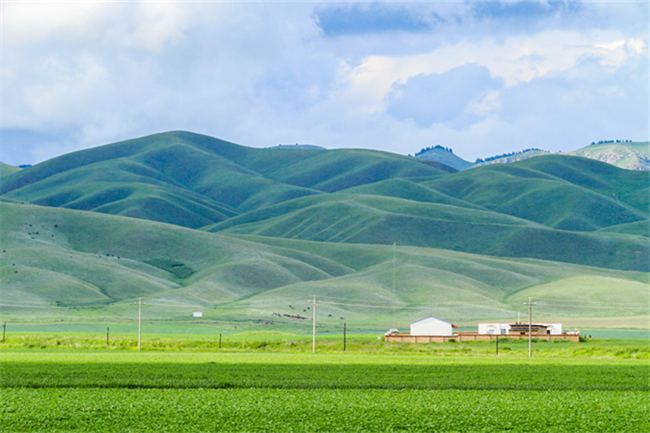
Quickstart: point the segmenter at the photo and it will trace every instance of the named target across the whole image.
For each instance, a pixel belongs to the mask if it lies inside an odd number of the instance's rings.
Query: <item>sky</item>
[[[352,2],[265,1],[209,2],[55,2],[0,2],[1,41],[0,160],[11,165],[34,164],[69,152],[170,130],[186,130],[253,147],[268,147],[283,144],[313,144],[329,148],[367,148],[412,155],[424,147],[443,145],[467,161],[535,147],[555,152],[574,150],[604,139],[649,141],[649,2],[510,1]]]

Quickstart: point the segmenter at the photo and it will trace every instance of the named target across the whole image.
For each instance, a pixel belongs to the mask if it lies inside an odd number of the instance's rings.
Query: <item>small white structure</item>
[[[453,329],[453,324],[444,320],[431,316],[429,316],[411,323],[411,329],[410,336],[452,336],[453,334],[452,327]]]
[[[202,317],[202,312],[194,312],[193,315],[193,317]]]
[[[478,323],[478,334],[485,335],[507,335],[510,330],[511,326],[510,324],[502,323]],[[560,323],[548,324],[550,323],[539,323],[535,322],[534,324],[543,325],[547,327],[547,334],[552,335],[562,335],[562,324]]]
[[[552,323],[554,324],[548,323],[544,323],[543,325],[547,326],[547,334],[554,335],[561,335],[562,333],[562,324],[560,323]]]
[[[479,323],[478,326],[478,333],[482,335],[503,335],[507,334],[510,329],[510,324],[494,323]]]

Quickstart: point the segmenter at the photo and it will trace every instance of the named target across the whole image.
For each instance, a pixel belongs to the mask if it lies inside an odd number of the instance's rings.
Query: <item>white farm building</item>
[[[504,323],[478,323],[478,334],[483,335],[492,335],[497,334],[502,335],[506,335],[510,333],[510,330],[513,325]],[[542,324],[533,324],[533,326],[541,325],[545,327],[547,335],[562,335],[562,324],[558,323],[551,324],[547,323]],[[516,324],[519,326],[527,324]]]
[[[411,323],[410,325],[411,329],[410,336],[453,336],[453,329],[454,325],[451,323],[433,316],[429,316]]]

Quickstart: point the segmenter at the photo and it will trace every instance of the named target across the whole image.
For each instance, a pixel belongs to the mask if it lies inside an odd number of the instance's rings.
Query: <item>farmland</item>
[[[144,352],[93,350],[32,350],[4,349],[2,431],[376,431],[648,431],[648,360],[577,358],[573,359],[469,356],[420,356],[415,353],[396,355],[360,353],[352,354],[321,353],[317,354],[250,352]]]

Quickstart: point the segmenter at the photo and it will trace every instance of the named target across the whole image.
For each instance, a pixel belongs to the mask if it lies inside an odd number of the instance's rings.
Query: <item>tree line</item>
[[[449,152],[453,154],[453,150],[450,148],[444,147],[440,145],[436,145],[436,146],[427,147],[422,149],[414,155],[416,157],[426,152],[436,149],[440,149]],[[411,156],[410,153],[409,156]]]
[[[477,164],[481,163],[488,162],[498,159],[513,156],[518,154],[522,154],[531,151],[540,151],[545,152],[544,150],[536,148],[531,148],[520,151],[517,151],[500,155],[498,155],[486,158],[485,159],[477,158],[475,162]]]
[[[597,142],[592,142],[591,145],[601,144],[614,143],[630,143],[634,141],[630,140],[603,140],[605,141],[600,141],[596,143]]]

